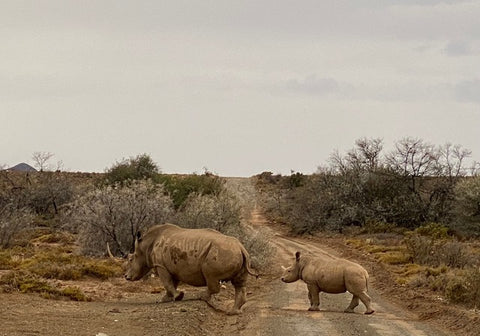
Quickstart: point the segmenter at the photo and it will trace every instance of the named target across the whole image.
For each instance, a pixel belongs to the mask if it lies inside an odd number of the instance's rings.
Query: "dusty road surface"
[[[417,315],[381,296],[375,288],[382,280],[372,272],[372,264],[367,267],[371,274],[370,292],[376,312],[372,315],[364,315],[364,306],[360,303],[354,314],[342,313],[351,300],[351,294],[321,294],[321,312],[307,312],[309,306],[306,285],[300,281],[290,284],[280,282],[281,266],[292,262],[296,251],[308,251],[320,254],[339,255],[339,251],[330,248],[319,239],[296,238],[288,237],[282,229],[267,222],[258,210],[254,210],[251,219],[252,227],[267,230],[277,250],[270,270],[257,279],[249,278],[247,288],[247,302],[242,315],[230,316],[213,309],[204,302],[192,299],[201,290],[190,286],[180,286],[186,293],[184,301],[171,303],[157,303],[163,290],[155,278],[133,283],[120,278],[107,281],[81,281],[64,285],[77,285],[92,298],[93,302],[80,302],[48,300],[36,295],[9,293],[0,294],[0,336],[40,335],[45,336],[59,335],[66,336],[100,335],[106,336],[185,335],[273,335],[277,336],[304,335],[393,335],[400,336],[415,335],[419,336],[430,335],[440,336],[453,334],[420,320]],[[228,284],[226,289],[217,295],[218,307],[227,307],[233,305],[233,288]]]

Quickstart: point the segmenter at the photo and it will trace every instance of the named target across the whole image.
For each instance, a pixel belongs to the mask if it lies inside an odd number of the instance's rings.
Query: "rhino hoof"
[[[320,311],[320,308],[318,307],[310,307],[309,306],[308,311]]]
[[[233,309],[229,311],[228,310],[227,315],[237,315],[241,314],[241,310],[239,309]]]
[[[351,309],[348,308],[344,310],[344,313],[354,313],[354,311],[355,310]]]
[[[369,315],[374,313],[376,311],[374,310],[370,310],[368,311],[367,311],[363,314]]]
[[[173,297],[171,296],[165,295],[159,300],[161,301],[157,301],[157,303],[161,303],[172,302],[173,301]]]
[[[182,291],[180,291],[178,295],[175,297],[175,301],[180,301],[182,300],[184,296],[184,292]]]

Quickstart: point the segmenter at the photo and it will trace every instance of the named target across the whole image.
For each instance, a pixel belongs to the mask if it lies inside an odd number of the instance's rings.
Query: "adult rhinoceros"
[[[131,281],[139,280],[153,268],[167,291],[161,301],[175,301],[182,300],[184,293],[176,289],[180,281],[193,286],[207,286],[206,293],[200,297],[208,302],[213,294],[219,293],[220,287],[220,281],[230,281],[235,289],[235,300],[233,308],[229,313],[238,314],[241,308],[246,301],[246,282],[248,274],[255,275],[251,270],[249,254],[240,242],[235,238],[224,235],[217,231],[210,229],[184,229],[172,224],[164,224],[151,227],[143,236],[137,235],[134,253],[128,256],[128,260],[125,278]]]
[[[301,279],[307,284],[308,292],[308,297],[311,305],[308,310],[312,311],[319,310],[319,292],[332,293],[343,293],[347,291],[351,293],[353,297],[349,306],[343,311],[351,313],[361,300],[366,307],[365,314],[372,314],[374,311],[371,306],[371,299],[367,293],[368,287],[368,274],[366,270],[358,264],[344,259],[332,258],[326,259],[309,255],[302,256],[300,252],[296,252],[294,264],[287,268],[284,268],[284,273],[281,279],[283,282],[290,283]]]

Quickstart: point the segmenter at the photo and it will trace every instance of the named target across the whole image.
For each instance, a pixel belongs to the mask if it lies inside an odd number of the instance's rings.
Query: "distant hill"
[[[25,163],[20,163],[12,167],[7,169],[7,170],[12,171],[29,172],[36,172],[37,170],[31,166]]]

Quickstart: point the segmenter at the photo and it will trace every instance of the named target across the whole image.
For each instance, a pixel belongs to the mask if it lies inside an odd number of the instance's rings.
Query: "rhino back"
[[[206,285],[206,277],[216,277],[220,280],[227,280],[241,271],[243,264],[243,257],[239,241],[234,238],[226,236],[216,231],[207,229],[181,229],[166,233],[161,235],[154,245],[152,252],[155,265],[159,264],[166,268],[174,277],[183,282],[195,286],[202,286]]]

